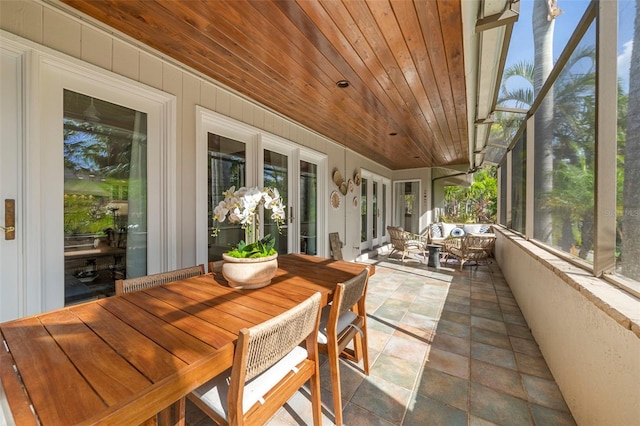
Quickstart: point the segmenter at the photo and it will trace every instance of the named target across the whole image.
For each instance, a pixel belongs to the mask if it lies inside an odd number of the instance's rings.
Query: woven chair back
[[[248,335],[249,342],[247,347],[245,380],[249,380],[263,372],[273,365],[291,351],[316,329],[320,308],[321,294],[318,292],[297,306],[267,321],[242,331]]]
[[[116,294],[118,295],[166,284],[171,282],[204,274],[204,264],[171,271],[134,278],[121,280],[116,280]]]
[[[342,296],[337,307],[338,311],[338,316],[340,315],[355,305],[362,296],[364,294],[368,278],[369,272],[368,268],[366,268],[356,276],[338,285],[342,286]]]

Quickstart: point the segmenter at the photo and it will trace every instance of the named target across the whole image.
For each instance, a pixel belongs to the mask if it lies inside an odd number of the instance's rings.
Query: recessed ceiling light
[[[396,136],[397,134],[397,132],[393,132],[389,133],[389,136]]]
[[[347,88],[350,84],[348,80],[341,80],[336,83],[337,87],[342,88]]]

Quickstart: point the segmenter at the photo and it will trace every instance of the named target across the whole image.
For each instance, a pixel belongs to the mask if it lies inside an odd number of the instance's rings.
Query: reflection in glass
[[[213,210],[224,198],[223,192],[234,186],[236,190],[241,187],[246,185],[246,147],[244,143],[221,136],[208,133],[208,228],[209,232],[208,243],[208,261],[214,261],[222,259],[222,255],[237,244],[240,240],[244,240],[244,232],[239,224],[232,224],[227,221],[221,224],[219,234],[215,237],[210,236],[214,226],[213,219]]]
[[[301,190],[300,195],[300,249],[302,253],[313,255],[317,255],[317,181],[318,177],[317,166],[318,165],[304,161],[300,161],[300,186]]]
[[[264,186],[274,188],[278,190],[285,206],[285,210],[289,210],[288,193],[288,156],[264,149]],[[264,235],[270,234],[274,236],[276,240],[275,248],[280,254],[284,254],[288,253],[288,221],[284,222],[280,234],[276,224],[269,215],[264,215]]]
[[[113,294],[115,279],[147,275],[147,114],[65,89],[63,98],[64,203],[65,304]]]

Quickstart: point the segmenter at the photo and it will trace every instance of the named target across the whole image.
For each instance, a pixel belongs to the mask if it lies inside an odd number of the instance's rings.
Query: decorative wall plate
[[[353,192],[354,190],[354,183],[352,179],[349,179],[348,182],[348,186],[349,192]]]
[[[346,195],[347,193],[347,183],[343,181],[339,186],[340,193],[343,195]]]
[[[340,205],[340,195],[337,190],[333,190],[330,195],[330,203],[333,209],[338,209]]]
[[[340,186],[344,181],[343,176],[342,178],[341,172],[337,169],[335,169],[332,176],[333,180],[333,182],[337,185],[335,186]]]
[[[359,197],[358,196],[354,196],[353,199],[353,205],[354,207],[358,207],[359,199]]]
[[[361,178],[360,173],[356,172],[354,176],[354,181],[356,186],[360,186],[361,180]]]

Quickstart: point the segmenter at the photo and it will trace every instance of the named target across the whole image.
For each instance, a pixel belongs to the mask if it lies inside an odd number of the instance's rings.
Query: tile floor
[[[370,280],[367,301],[371,375],[366,377],[359,366],[345,361],[341,364],[344,425],[518,425],[576,425],[507,284],[496,263],[491,264],[493,272],[486,266],[466,266],[461,273],[454,261],[435,270],[413,259],[402,264],[398,259],[382,255],[367,261],[376,265],[376,273]],[[309,395],[303,388],[270,421],[267,425],[312,425]],[[333,425],[333,409],[327,363],[323,362],[321,373],[323,409],[323,424]],[[194,406],[187,403],[187,425],[211,425],[211,421]]]

